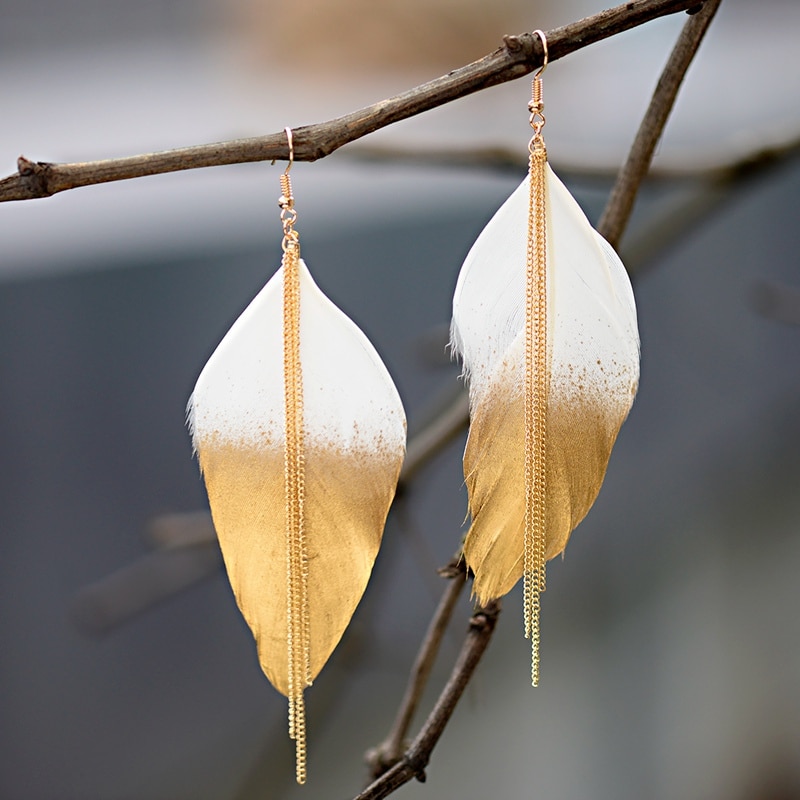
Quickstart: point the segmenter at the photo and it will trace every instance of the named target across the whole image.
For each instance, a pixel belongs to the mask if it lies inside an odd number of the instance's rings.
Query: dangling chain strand
[[[285,444],[284,459],[284,474],[286,521],[287,607],[287,630],[289,729],[290,737],[295,741],[296,757],[296,781],[301,784],[306,780],[306,728],[303,692],[310,683],[310,640],[308,602],[308,563],[304,524],[305,478],[305,460],[302,369],[300,354],[300,329],[299,238],[294,226],[297,217],[289,173],[293,155],[291,130],[286,128],[290,151],[290,162],[280,179],[282,195],[279,200],[284,234],[282,245],[283,296],[284,387]]]
[[[533,687],[539,684],[540,638],[540,594],[546,590],[546,452],[548,381],[546,197],[545,183],[547,158],[545,144],[541,131],[544,124],[541,77],[547,62],[547,49],[544,34],[538,30],[545,52],[544,64],[533,78],[530,123],[534,133],[529,144],[529,178],[530,186],[527,243],[525,332],[525,449],[524,472],[525,500],[523,590],[525,636],[531,639],[531,679]]]

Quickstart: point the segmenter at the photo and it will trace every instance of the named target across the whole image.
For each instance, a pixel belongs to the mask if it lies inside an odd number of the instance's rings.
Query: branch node
[[[500,604],[499,600],[492,600],[482,607],[477,608],[470,619],[469,624],[469,630],[479,633],[493,630],[496,624],[498,616],[500,612]]]
[[[466,562],[462,554],[459,553],[450,563],[445,566],[438,569],[437,574],[441,577],[447,579],[454,579],[460,577],[466,577],[467,573],[467,569]]]
[[[32,161],[21,154],[17,161],[18,173],[19,177],[24,179],[23,182],[26,188],[26,196],[32,198],[41,198],[50,196],[54,193],[49,186],[49,177],[51,164],[48,162],[40,162]]]
[[[505,47],[509,52],[514,53],[518,52],[524,48],[524,45],[520,35],[505,35],[503,38],[503,43]]]
[[[409,751],[402,760],[413,774],[413,776],[419,783],[425,783],[427,778],[425,770],[429,760],[427,756],[416,752]]]
[[[518,35],[507,35],[503,37],[504,46],[508,54],[517,62],[523,62],[534,68],[541,65],[544,59],[544,51],[539,37],[529,33],[523,33]]]
[[[36,163],[28,159],[24,155],[20,155],[17,161],[18,171],[21,176],[28,176],[33,174],[36,167]]]

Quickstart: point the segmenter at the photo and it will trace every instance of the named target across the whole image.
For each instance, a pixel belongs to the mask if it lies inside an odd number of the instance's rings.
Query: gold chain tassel
[[[302,365],[300,355],[300,321],[299,240],[293,226],[296,219],[290,179],[287,170],[281,177],[282,196],[279,201],[284,230],[282,267],[283,273],[284,406],[285,416],[285,451],[284,465],[286,521],[287,607],[288,692],[289,706],[289,735],[295,741],[296,759],[296,780],[300,785],[306,781],[306,725],[303,692],[310,683],[310,640],[308,598],[308,560],[304,526],[305,464]]]
[[[547,156],[541,129],[544,124],[540,71],[534,78],[532,86],[532,99],[529,106],[534,134],[529,145],[529,176],[530,186],[527,243],[525,329],[525,381],[524,385],[525,439],[524,479],[525,497],[523,591],[525,637],[531,639],[531,682],[538,687],[540,654],[540,594],[546,590],[546,444],[547,439],[548,363],[546,193],[545,185]]]

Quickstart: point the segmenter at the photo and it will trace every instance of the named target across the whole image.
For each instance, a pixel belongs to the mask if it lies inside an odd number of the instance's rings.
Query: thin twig
[[[426,167],[484,170],[494,172],[509,172],[521,176],[527,171],[528,159],[524,150],[499,145],[493,146],[452,148],[398,145],[370,145],[360,144],[346,149],[340,156],[356,161],[397,164]],[[778,143],[758,147],[747,153],[707,167],[694,165],[683,166],[676,164],[653,167],[647,173],[648,181],[657,180],[667,181],[682,180],[721,181],[733,183],[781,163],[800,152],[800,135],[796,134]],[[617,177],[620,169],[603,166],[577,166],[564,162],[556,162],[558,175],[566,175],[569,179],[606,181]]]
[[[406,457],[400,474],[399,487],[408,485],[414,478],[422,467],[429,462],[463,431],[467,428],[469,420],[469,399],[466,391],[460,386],[455,398],[423,428],[409,440]]]
[[[70,615],[73,623],[84,633],[96,636],[102,636],[176,594],[219,572],[222,562],[221,553],[216,543],[177,547],[167,550],[156,550],[81,589],[75,596],[71,604]]]
[[[625,163],[619,174],[605,209],[596,228],[612,246],[617,248],[630,216],[639,187],[649,168],[655,148],[661,136],[685,75],[720,4],[721,0],[708,0],[702,8],[686,22],[659,80]]]
[[[383,744],[368,753],[366,759],[370,767],[372,779],[377,779],[400,760],[404,750],[406,738],[440,648],[441,643],[466,580],[466,567],[463,559],[457,559],[440,573],[449,580],[432,619],[410,674],[407,688],[391,730]]]
[[[699,174],[701,182],[694,192],[679,205],[663,213],[650,223],[639,228],[623,248],[622,254],[625,265],[631,275],[638,275],[654,265],[657,259],[665,255],[673,245],[684,240],[689,233],[700,226],[728,202],[750,182],[761,179],[800,153],[800,136],[782,145],[756,150],[737,162],[718,169]]]
[[[524,150],[499,145],[479,147],[428,147],[397,145],[373,145],[359,144],[348,148],[342,152],[341,157],[356,161],[401,164],[417,166],[449,167],[459,169],[478,169],[499,172],[507,171],[516,174],[524,174],[529,163]]]
[[[435,706],[424,725],[404,756],[392,767],[354,799],[356,800],[380,800],[414,778],[424,782],[426,769],[432,752],[442,734],[492,637],[501,608],[500,600],[496,600],[476,610],[471,618],[467,635],[450,677]]]
[[[782,283],[760,280],[752,288],[750,294],[750,307],[760,315],[767,319],[789,325],[800,325],[800,289]]]
[[[326,156],[342,146],[389,125],[476,92],[526,75],[541,65],[543,53],[539,36],[526,33],[505,37],[503,46],[481,59],[403,93],[333,120],[293,129],[294,160],[313,161]],[[189,147],[117,159],[68,164],[40,163],[20,156],[16,174],[0,180],[0,202],[39,198],[82,186],[197,168],[288,158],[288,147],[284,131],[259,137]],[[548,32],[549,61],[554,61],[591,44],[663,16],[684,10],[710,0],[633,0],[614,8]]]

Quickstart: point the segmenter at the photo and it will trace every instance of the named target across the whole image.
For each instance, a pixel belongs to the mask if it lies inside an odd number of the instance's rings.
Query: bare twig
[[[626,161],[618,176],[605,209],[596,228],[612,246],[617,247],[629,219],[640,184],[647,172],[657,143],[661,136],[675,101],[679,88],[721,0],[708,0],[699,12],[687,21],[661,75]]]
[[[293,132],[295,160],[313,161],[328,155],[344,145],[389,125],[481,90],[528,74],[542,64],[542,47],[538,36],[525,34],[505,37],[503,46],[481,59],[403,93],[333,120],[297,128]],[[196,146],[117,159],[67,164],[32,161],[24,157],[18,159],[18,172],[0,181],[0,202],[39,198],[77,187],[204,167],[289,158],[285,133],[281,132],[259,137]],[[614,8],[548,32],[549,61],[554,61],[591,44],[660,17],[687,9],[712,0],[633,0]]]
[[[406,457],[400,475],[400,488],[410,483],[422,467],[430,461],[468,426],[469,416],[469,397],[461,385],[452,401],[423,428],[409,440]]]
[[[145,611],[210,576],[218,574],[222,559],[218,546],[214,543],[152,552],[85,587],[75,597],[70,608],[72,621],[83,633],[102,636]]]
[[[355,800],[380,800],[414,778],[425,781],[425,771],[433,751],[491,639],[501,608],[500,601],[496,600],[476,610],[471,618],[467,635],[450,677],[435,706],[418,735],[402,758],[358,796]]]
[[[443,593],[411,671],[408,684],[391,731],[383,744],[368,753],[366,759],[370,767],[372,778],[376,779],[401,760],[406,738],[440,648],[441,643],[466,580],[466,566],[462,558],[458,558],[440,573],[450,579]]]
[[[394,145],[356,145],[343,152],[341,156],[357,161],[455,168],[460,170],[471,169],[499,172],[506,171],[520,175],[526,172],[528,167],[527,151],[499,145],[480,147],[449,148]],[[647,174],[648,181],[658,180],[669,181],[685,179],[708,181],[725,181],[731,185],[749,176],[760,174],[762,170],[782,163],[800,153],[800,135],[794,135],[781,142],[755,149],[751,152],[708,167],[671,165],[651,168]],[[613,180],[620,172],[616,168],[597,166],[574,166],[556,163],[558,173],[577,180]]]
[[[451,167],[461,169],[469,168],[490,170],[495,172],[506,171],[521,175],[527,170],[528,164],[527,150],[517,148],[510,148],[501,145],[469,148],[439,147],[409,147],[401,145],[374,145],[358,144],[343,151],[342,156],[356,161],[407,164],[418,166]]]
[[[779,283],[764,281],[758,281],[752,288],[750,300],[751,307],[758,313],[768,319],[790,325],[800,325],[800,289]]]
[[[728,202],[750,182],[763,177],[800,153],[800,136],[781,145],[758,149],[744,158],[725,166],[699,174],[700,184],[692,194],[678,206],[658,216],[655,220],[639,229],[623,249],[623,258],[630,275],[638,275],[651,266],[676,243],[684,240],[688,233],[701,225],[722,206]]]

